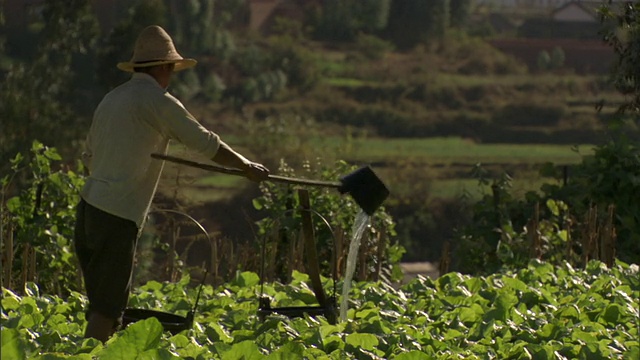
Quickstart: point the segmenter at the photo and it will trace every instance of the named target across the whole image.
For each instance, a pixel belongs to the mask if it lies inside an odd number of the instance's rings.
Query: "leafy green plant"
[[[37,287],[30,283],[27,294],[21,296],[4,288],[2,296],[2,359],[121,359],[125,352],[127,357],[169,359],[230,359],[251,358],[368,359],[372,358],[421,359],[500,358],[636,359],[640,354],[638,330],[640,285],[639,267],[619,262],[610,268],[594,260],[580,271],[565,263],[557,266],[535,260],[519,270],[497,273],[483,278],[449,272],[437,279],[419,277],[396,289],[381,282],[358,282],[352,287],[347,321],[329,324],[323,316],[290,318],[274,314],[261,318],[258,314],[258,297],[267,294],[276,306],[303,306],[313,303],[314,295],[306,285],[308,275],[294,272],[291,283],[260,283],[257,273],[240,272],[234,280],[220,287],[204,286],[196,309],[194,327],[174,335],[163,331],[162,324],[155,318],[139,321],[116,333],[105,345],[93,339],[82,339],[84,297],[74,292],[66,299],[39,293]],[[131,300],[133,306],[183,315],[191,308],[198,289],[188,286],[190,279],[186,277],[176,283],[150,282],[136,290]],[[325,286],[332,286],[331,281],[325,280]]]
[[[571,168],[571,176],[566,186],[557,186],[547,185],[542,188],[548,195],[561,199],[571,206],[573,215],[578,217],[587,212],[590,207],[596,206],[601,213],[605,213],[610,205],[614,205],[616,231],[617,235],[617,255],[621,260],[633,263],[640,263],[640,205],[634,200],[640,188],[640,150],[636,143],[622,137],[597,147],[593,155],[583,157],[583,162]],[[547,175],[561,176],[556,168],[547,168]]]
[[[25,159],[20,153],[10,162],[14,175],[2,177],[2,237],[13,239],[13,252],[8,251],[7,242],[3,241],[4,250],[12,261],[12,266],[2,268],[9,281],[5,286],[11,288],[15,285],[20,289],[19,284],[24,284],[25,280],[36,281],[43,292],[61,295],[71,291],[77,291],[81,285],[78,280],[78,268],[71,246],[75,217],[75,207],[79,200],[78,192],[84,183],[84,176],[65,167],[55,170],[54,163],[62,159],[55,148],[46,147],[37,140],[32,143],[30,159]],[[12,185],[12,179],[27,171],[25,186],[19,190],[18,194],[8,199],[4,199]],[[82,165],[78,163],[78,170],[82,171]]]
[[[93,101],[92,85],[95,43],[98,31],[98,22],[91,10],[91,3],[87,0],[73,0],[63,4],[55,1],[43,1],[38,6],[38,10],[24,20],[30,31],[13,32],[11,42],[17,42],[26,54],[20,54],[26,58],[19,58],[7,48],[7,55],[16,57],[7,71],[3,73],[0,85],[0,156],[0,173],[10,173],[9,159],[17,153],[29,153],[33,139],[38,139],[57,148],[59,152],[65,154],[75,154],[77,141],[82,135],[88,114],[93,110],[87,108]]]
[[[361,210],[352,198],[347,195],[340,195],[335,189],[319,188],[308,188],[312,210],[325,220],[314,218],[315,234],[319,259],[324,260],[322,267],[326,273],[331,273],[332,261],[337,250],[337,259],[344,265],[351,237],[351,231],[356,216]],[[403,250],[399,245],[394,243],[395,223],[382,206],[370,217],[370,223],[361,244],[363,261],[359,262],[361,276],[355,275],[360,281],[377,276],[385,278],[390,282],[399,278],[401,274],[398,266]],[[281,226],[288,233],[298,234],[301,228],[300,199],[293,186],[264,182],[261,186],[262,196],[254,200],[255,209],[264,210],[268,215],[258,223],[260,237],[272,233],[274,224]],[[312,164],[308,162],[303,165],[302,173],[297,176],[292,168],[282,161],[278,172],[284,176],[333,181],[357,169],[343,161],[337,161],[331,168],[324,164]],[[281,233],[276,245],[279,250],[286,250],[292,240],[292,236]],[[277,275],[286,278],[292,269],[282,265],[284,272]],[[280,254],[277,259],[283,262],[287,260]]]
[[[362,34],[357,34],[355,41],[355,46],[359,53],[363,55],[367,59],[373,60],[382,59],[386,53],[392,51],[394,48],[392,44],[378,37],[372,35]]]

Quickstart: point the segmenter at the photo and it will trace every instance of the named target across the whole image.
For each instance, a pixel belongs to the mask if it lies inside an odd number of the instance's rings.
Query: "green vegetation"
[[[2,358],[15,359],[154,358],[291,358],[330,359],[395,358],[399,359],[520,358],[634,359],[640,357],[638,308],[640,247],[640,180],[638,48],[640,3],[602,10],[602,17],[614,19],[625,31],[602,32],[617,56],[612,76],[574,74],[562,49],[554,49],[541,60],[539,69],[530,69],[472,34],[491,34],[472,21],[470,1],[329,1],[327,9],[314,8],[306,24],[289,19],[276,21],[268,38],[238,30],[247,18],[247,1],[196,0],[180,3],[181,17],[167,21],[166,0],[141,0],[126,9],[111,33],[100,34],[87,0],[64,3],[46,0],[25,33],[9,32],[0,39],[0,105],[2,157],[11,160],[1,164],[2,312]],[[331,326],[323,316],[293,319],[257,316],[259,296],[268,296],[273,306],[315,306],[301,245],[299,188],[265,183],[250,194],[243,179],[167,165],[156,206],[192,213],[196,218],[220,223],[203,244],[181,221],[160,223],[141,237],[135,291],[129,306],[185,314],[192,309],[196,288],[190,278],[202,273],[191,264],[208,264],[211,277],[197,306],[194,329],[170,336],[156,319],[143,320],[119,332],[106,344],[82,337],[86,303],[71,246],[75,205],[84,179],[82,164],[75,162],[94,106],[102,92],[127,78],[115,69],[115,62],[125,60],[137,31],[152,22],[166,25],[185,55],[199,59],[198,69],[178,75],[174,90],[198,118],[230,142],[282,175],[334,181],[361,163],[372,163],[392,194],[372,218],[361,247],[346,321]],[[331,272],[331,248],[344,260],[356,206],[351,198],[326,190],[310,189],[312,208],[328,221],[313,223],[323,272]],[[398,283],[400,261],[439,261],[440,278]],[[344,284],[323,276],[322,283],[329,294]],[[270,273],[259,275],[262,249],[268,256]],[[224,228],[249,228],[238,238],[228,238]],[[227,203],[253,205],[251,215]],[[410,27],[410,37],[399,32]]]
[[[294,358],[333,359],[393,358],[398,359],[520,358],[633,359],[640,356],[638,325],[640,287],[638,267],[619,262],[610,268],[593,260],[582,271],[565,264],[556,267],[536,260],[517,271],[498,273],[484,277],[449,273],[435,280],[419,277],[396,289],[379,282],[357,282],[351,289],[347,322],[330,325],[323,316],[290,319],[274,315],[261,320],[257,314],[259,297],[267,295],[274,307],[315,305],[313,294],[306,284],[310,280],[307,275],[294,271],[291,283],[261,283],[257,274],[249,272],[238,273],[236,278],[220,287],[204,286],[201,298],[195,310],[194,327],[174,335],[163,331],[161,323],[155,318],[139,321],[120,331],[105,344],[92,339],[82,339],[84,296],[74,292],[66,299],[40,293],[35,284],[28,284],[24,297],[3,288],[2,301],[2,359],[89,359],[97,357],[104,360],[129,358],[184,359]],[[154,309],[183,316],[193,308],[197,290],[187,276],[176,283],[161,283],[152,281],[137,289],[130,302],[133,307]],[[323,279],[326,290],[331,291],[332,281]]]
[[[518,164],[531,165],[538,163],[551,162],[559,164],[570,164],[580,162],[581,156],[590,154],[592,145],[577,146],[575,150],[569,146],[548,144],[479,144],[467,139],[453,138],[401,139],[371,138],[360,138],[352,139],[345,143],[344,139],[333,137],[324,137],[320,139],[310,139],[314,147],[321,148],[326,152],[335,153],[341,152],[343,157],[355,162],[379,162],[404,160],[427,164],[455,164],[473,165],[480,163]]]

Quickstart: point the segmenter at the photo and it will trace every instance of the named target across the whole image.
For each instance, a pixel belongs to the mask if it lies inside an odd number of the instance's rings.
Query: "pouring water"
[[[361,210],[355,218],[352,230],[352,236],[347,257],[347,261],[344,281],[343,282],[342,295],[340,309],[340,317],[341,321],[346,321],[348,306],[349,294],[357,260],[361,239],[367,226],[369,225],[370,216],[366,212]]]

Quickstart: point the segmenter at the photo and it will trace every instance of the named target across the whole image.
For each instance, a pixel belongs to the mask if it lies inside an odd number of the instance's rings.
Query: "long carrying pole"
[[[246,174],[242,170],[210,164],[206,164],[188,160],[181,158],[163,154],[153,153],[151,157],[185,165],[211,171],[232,175],[246,177]],[[296,178],[292,178],[275,175],[269,175],[268,178],[270,181],[286,183],[290,184],[307,185],[337,188],[343,187],[341,182],[320,181]]]

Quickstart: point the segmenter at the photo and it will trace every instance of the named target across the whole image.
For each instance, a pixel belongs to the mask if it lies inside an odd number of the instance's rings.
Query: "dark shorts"
[[[77,207],[75,234],[75,248],[82,270],[89,306],[88,312],[97,312],[107,317],[112,318],[119,323],[128,301],[131,285],[134,258],[138,233],[138,229],[135,222],[115,216],[96,208],[82,200]]]

